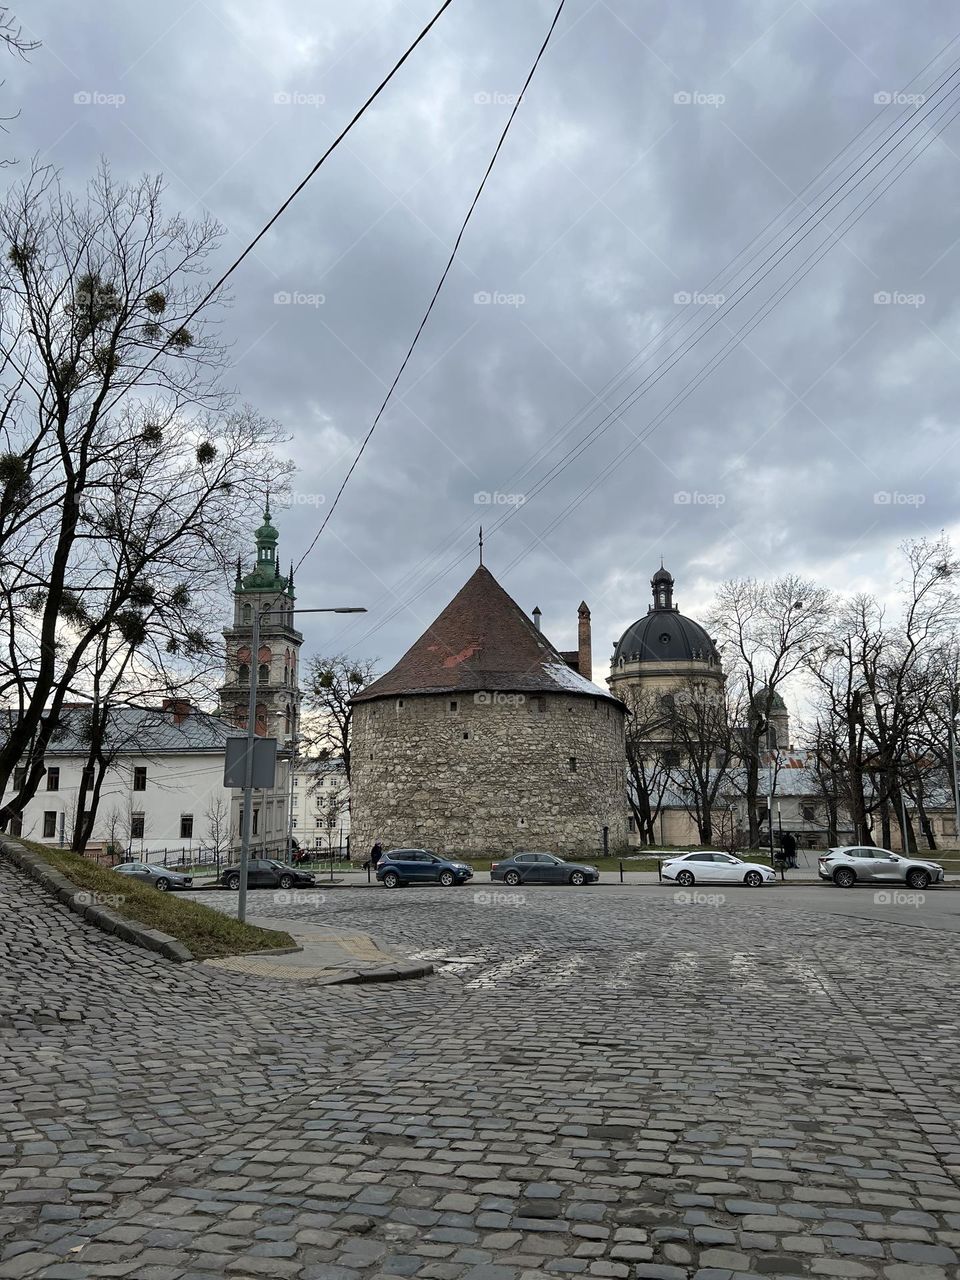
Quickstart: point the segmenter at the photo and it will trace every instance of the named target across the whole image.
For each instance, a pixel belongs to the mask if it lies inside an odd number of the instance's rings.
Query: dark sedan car
[[[248,888],[273,888],[310,887],[315,885],[316,881],[314,874],[304,872],[275,860],[269,859],[251,858],[248,863]],[[217,883],[226,888],[233,890],[240,889],[240,867],[232,864],[223,870]]]
[[[554,854],[537,852],[520,852],[503,861],[491,863],[491,880],[511,885],[548,883],[579,885],[595,883],[599,880],[599,870],[595,867],[583,864],[568,862]]]
[[[464,883],[473,876],[472,868],[462,862],[451,860],[423,849],[396,849],[383,854],[376,868],[376,877],[387,888],[416,883],[437,883],[446,886]]]

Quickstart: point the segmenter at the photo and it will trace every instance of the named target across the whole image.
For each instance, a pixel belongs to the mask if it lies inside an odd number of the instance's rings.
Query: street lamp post
[[[240,866],[240,878],[237,919],[241,922],[245,922],[249,862],[252,827],[252,805],[254,754],[260,642],[260,609],[254,608],[252,624],[250,670],[250,684],[246,733],[246,750],[244,776]],[[342,613],[366,613],[365,607],[334,607],[287,610],[287,614]]]

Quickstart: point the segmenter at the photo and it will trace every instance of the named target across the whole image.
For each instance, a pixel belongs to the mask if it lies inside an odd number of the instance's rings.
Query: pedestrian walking
[[[383,852],[381,841],[377,839],[371,849],[369,859],[369,865],[375,870],[382,856]]]

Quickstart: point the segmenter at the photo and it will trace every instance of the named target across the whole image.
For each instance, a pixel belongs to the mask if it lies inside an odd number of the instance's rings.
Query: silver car
[[[189,888],[192,884],[192,877],[163,867],[135,862],[128,862],[112,867],[113,871],[130,877],[141,882],[149,884],[161,891]]]
[[[851,887],[858,882],[905,884],[914,889],[921,889],[944,881],[944,870],[939,864],[914,857],[904,856],[882,848],[860,846],[831,848],[818,858],[818,873],[821,879],[845,888]]]

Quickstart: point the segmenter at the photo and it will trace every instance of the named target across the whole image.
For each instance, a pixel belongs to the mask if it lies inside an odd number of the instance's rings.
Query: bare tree
[[[714,843],[714,810],[719,801],[726,798],[733,759],[733,737],[736,714],[731,714],[723,686],[691,678],[681,682],[674,691],[663,696],[666,726],[672,749],[670,775],[683,804],[697,826],[700,843],[708,846]]]
[[[304,697],[305,713],[302,722],[302,739],[306,746],[306,753],[322,760],[338,757],[342,758],[348,784],[350,779],[350,748],[353,710],[351,700],[376,677],[376,659],[353,659],[341,654],[330,657],[317,656],[309,663]]]
[[[670,747],[667,731],[667,718],[660,696],[644,688],[628,687],[621,694],[629,712],[626,721],[627,798],[642,845],[657,844],[656,826],[670,782],[668,762]]]
[[[205,835],[207,844],[214,852],[217,873],[219,874],[222,856],[229,851],[231,840],[230,807],[224,796],[216,795],[210,801],[205,813]]]
[[[761,758],[776,697],[783,686],[821,650],[830,634],[831,598],[826,590],[797,575],[788,575],[767,583],[751,579],[731,580],[722,584],[707,623],[721,644],[726,671],[742,690],[745,714],[739,749],[743,756],[750,845],[758,845],[760,836],[758,805]]]
[[[88,688],[100,638],[111,632],[140,648],[150,637],[145,614],[180,615],[180,635],[153,628],[172,657],[206,634],[204,626],[184,626],[185,614],[212,619],[211,595],[222,588],[250,511],[268,484],[281,487],[286,468],[272,453],[280,430],[248,408],[236,411],[220,383],[223,358],[209,304],[187,328],[186,318],[204,297],[204,265],[220,234],[214,223],[164,217],[158,178],[118,186],[104,167],[81,200],[70,196],[50,169],[38,169],[0,205],[0,351],[5,387],[0,413],[0,692],[17,713],[11,733],[0,746],[0,789],[5,788],[15,765],[26,758],[25,784],[0,812],[0,828],[32,798],[43,775],[43,752],[66,696]]]

